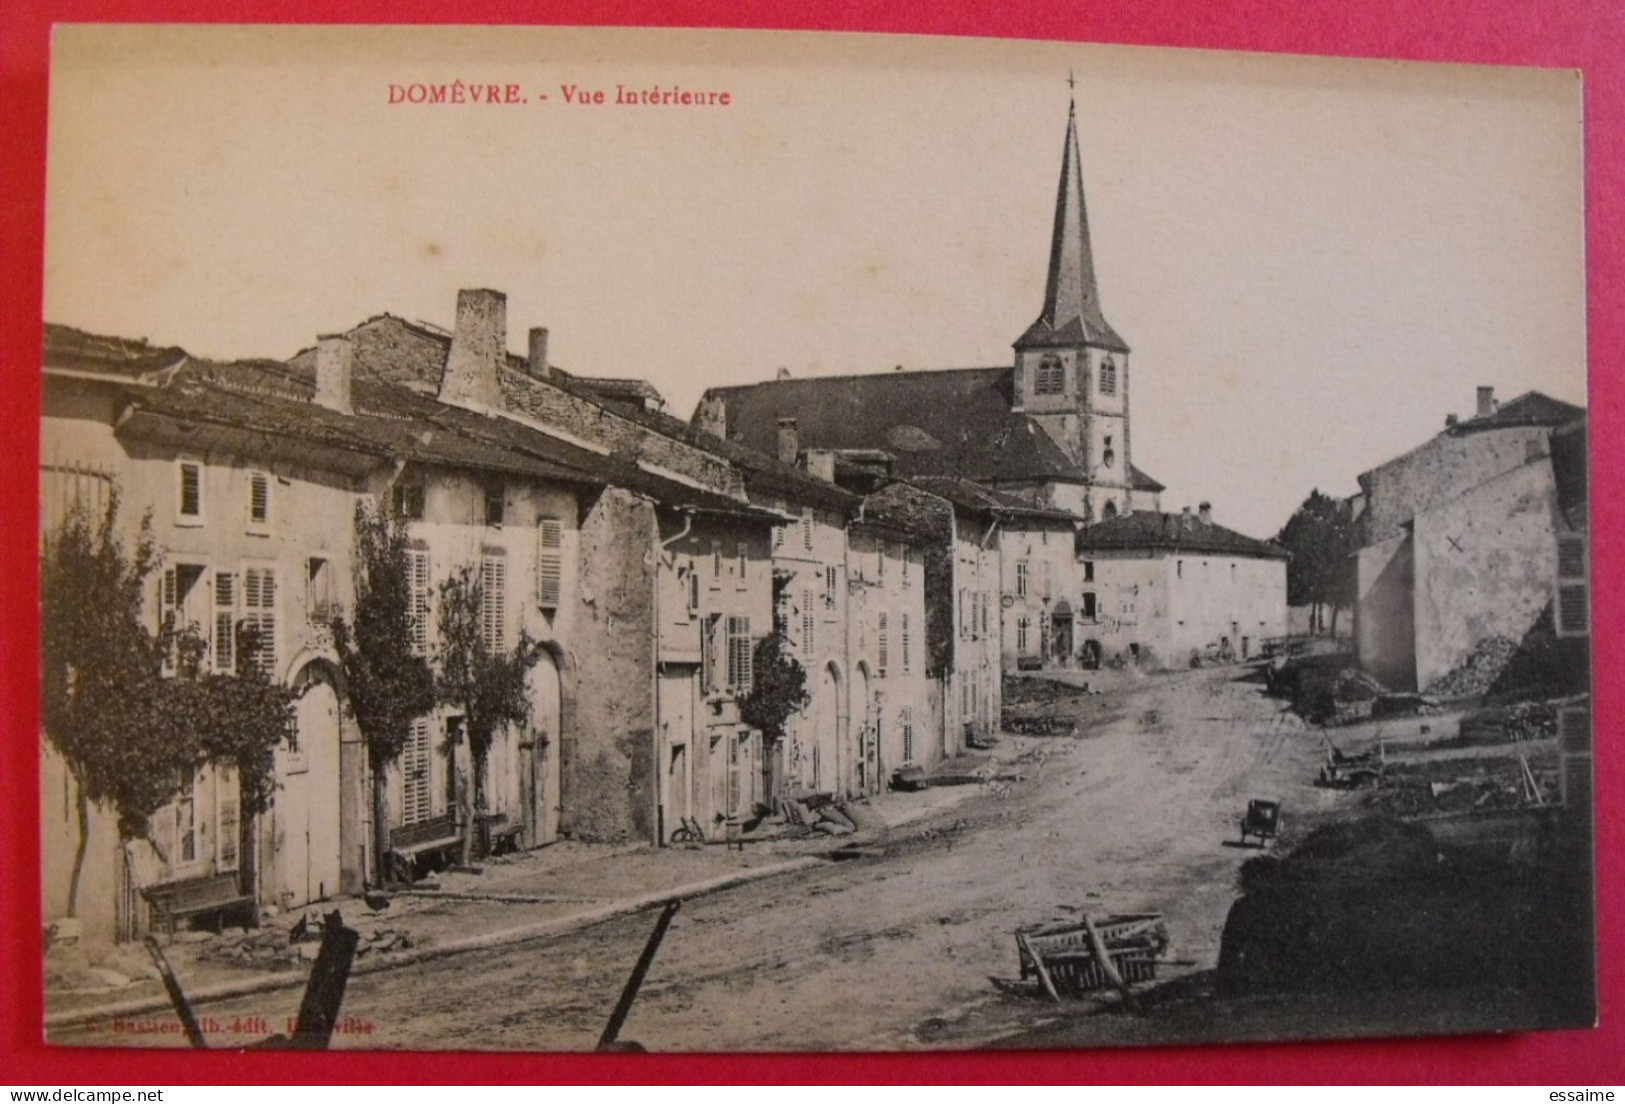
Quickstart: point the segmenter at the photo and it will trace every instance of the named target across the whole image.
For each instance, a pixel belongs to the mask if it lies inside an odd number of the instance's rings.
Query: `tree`
[[[1332,609],[1331,630],[1335,636],[1338,611],[1353,604],[1355,580],[1352,558],[1354,543],[1352,512],[1348,503],[1323,494],[1316,489],[1312,491],[1285,525],[1275,540],[1291,554],[1287,570],[1288,604],[1311,607],[1311,631],[1325,628],[1325,607]]]
[[[259,649],[251,634],[241,634],[236,672],[206,672],[207,646],[194,627],[167,623],[155,634],[142,618],[142,594],[159,558],[148,517],[143,519],[133,550],[126,551],[117,534],[119,499],[115,491],[100,519],[93,522],[88,510],[77,505],[47,541],[41,563],[41,718],[48,738],[63,758],[76,783],[78,840],[69,884],[68,915],[77,915],[79,885],[89,839],[91,807],[113,806],[121,840],[147,837],[151,816],[176,797],[184,769],[210,762],[237,767],[245,817],[264,812],[274,791],[274,747],[297,731],[293,690],[273,684],[255,660]]]
[[[339,617],[331,623],[350,708],[366,746],[373,783],[375,868],[381,881],[387,859],[389,824],[386,781],[387,769],[397,761],[409,741],[413,722],[431,710],[435,703],[435,683],[427,660],[415,645],[412,568],[405,522],[363,502],[357,504],[354,519],[355,543],[355,601],[352,622]]]
[[[464,817],[463,866],[472,863],[474,816],[479,804],[488,755],[498,733],[507,725],[524,725],[531,717],[525,677],[542,653],[538,645],[522,632],[515,648],[507,651],[492,647],[486,624],[485,592],[480,573],[471,565],[464,565],[440,585],[435,683],[437,700],[462,712],[461,728],[453,732],[447,755],[455,762],[455,744],[466,739],[469,749],[469,772],[460,785]],[[504,611],[496,609],[494,615],[500,617]]]
[[[785,634],[776,631],[761,638],[753,649],[751,690],[739,701],[740,714],[745,723],[761,731],[765,740],[773,744],[784,737],[787,720],[810,702],[805,669],[795,657]]]

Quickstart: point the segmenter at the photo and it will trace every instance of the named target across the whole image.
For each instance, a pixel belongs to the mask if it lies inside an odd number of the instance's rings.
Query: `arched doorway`
[[[274,880],[277,902],[284,907],[296,907],[337,894],[341,889],[341,809],[343,805],[340,766],[341,714],[335,674],[327,662],[315,661],[302,668],[292,683],[299,694],[296,705],[297,734],[294,742],[277,750],[277,765],[280,784],[271,812]]]
[[[554,841],[558,836],[560,793],[560,747],[562,731],[562,687],[559,669],[553,655],[545,651],[527,674],[527,687],[531,708],[530,730],[518,744],[518,760],[515,771],[517,790],[516,799],[523,826],[521,839],[526,846],[535,846]]]
[[[880,757],[875,719],[871,709],[870,676],[866,663],[860,661],[855,670],[852,681],[847,717],[848,746],[852,748],[853,755],[855,788],[861,793],[869,794],[878,793],[880,789]]]
[[[819,788],[828,788],[838,792],[849,790],[851,783],[841,768],[842,753],[848,747],[850,710],[844,692],[842,676],[837,665],[832,661],[823,670],[819,698],[818,723],[815,738],[820,749],[819,760],[824,778]]]

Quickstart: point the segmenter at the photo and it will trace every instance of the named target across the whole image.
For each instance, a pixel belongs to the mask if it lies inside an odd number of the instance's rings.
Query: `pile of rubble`
[[[1481,696],[1489,690],[1516,653],[1518,646],[1516,642],[1504,636],[1493,635],[1481,639],[1462,663],[1427,687],[1425,692],[1428,696],[1440,698],[1465,698]]]
[[[199,958],[229,965],[271,970],[291,970],[316,959],[320,947],[323,920],[318,911],[313,910],[300,916],[289,930],[276,925],[251,930],[240,928],[226,928],[219,935],[203,932],[181,932],[172,937],[175,942],[198,944]],[[357,959],[375,952],[381,954],[411,949],[416,943],[409,931],[398,928],[382,928],[362,933],[356,952]]]
[[[1391,766],[1382,789],[1368,796],[1369,806],[1404,817],[1514,809],[1555,802],[1559,794],[1555,771],[1529,765],[1526,758],[1467,759],[1443,760],[1396,769]]]

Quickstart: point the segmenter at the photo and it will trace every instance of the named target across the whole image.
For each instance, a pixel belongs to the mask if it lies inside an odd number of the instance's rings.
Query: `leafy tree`
[[[436,687],[428,662],[414,647],[414,616],[408,536],[404,522],[362,502],[355,511],[355,601],[352,622],[338,617],[331,623],[350,707],[367,749],[373,782],[375,868],[382,880],[388,846],[387,769],[397,761],[409,741],[413,722],[434,708]]]
[[[448,754],[455,763],[455,742],[468,741],[469,776],[465,776],[460,787],[464,815],[463,866],[472,861],[474,815],[479,806],[488,753],[497,735],[505,726],[526,724],[531,716],[525,676],[542,655],[539,646],[523,631],[514,649],[506,651],[490,648],[484,622],[485,593],[478,570],[466,564],[440,585],[435,683],[437,700],[462,712],[461,730],[454,732]]]
[[[274,790],[274,747],[297,731],[293,690],[273,684],[255,661],[256,641],[246,633],[240,643],[238,672],[217,674],[203,669],[208,647],[193,627],[167,624],[156,634],[142,620],[142,592],[159,559],[149,520],[144,517],[133,549],[127,551],[117,535],[119,499],[115,492],[101,518],[93,521],[87,509],[76,506],[46,542],[41,564],[41,718],[48,738],[62,756],[76,783],[78,838],[69,886],[68,915],[77,915],[79,886],[88,845],[91,807],[114,807],[122,840],[146,837],[151,816],[177,796],[183,770],[211,761],[238,769],[245,816],[265,811]],[[165,676],[166,660],[172,660],[175,673]]]
[[[1355,579],[1352,555],[1355,550],[1352,513],[1348,503],[1323,494],[1316,489],[1311,492],[1285,525],[1275,540],[1291,554],[1287,570],[1288,601],[1290,605],[1311,605],[1311,629],[1325,628],[1325,609],[1331,608],[1331,631],[1335,635],[1339,610],[1351,606],[1354,598]]]
[[[749,725],[760,730],[768,743],[783,739],[787,720],[810,702],[805,669],[795,657],[788,640],[782,632],[775,631],[761,638],[753,648],[752,687],[739,703],[741,718]]]

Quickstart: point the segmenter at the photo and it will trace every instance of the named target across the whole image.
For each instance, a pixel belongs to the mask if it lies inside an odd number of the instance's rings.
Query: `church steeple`
[[[1040,316],[1016,343],[1017,347],[1072,345],[1086,344],[1126,352],[1127,347],[1103,316],[1093,262],[1091,240],[1082,182],[1074,103],[1070,105],[1056,206],[1044,304]]]

